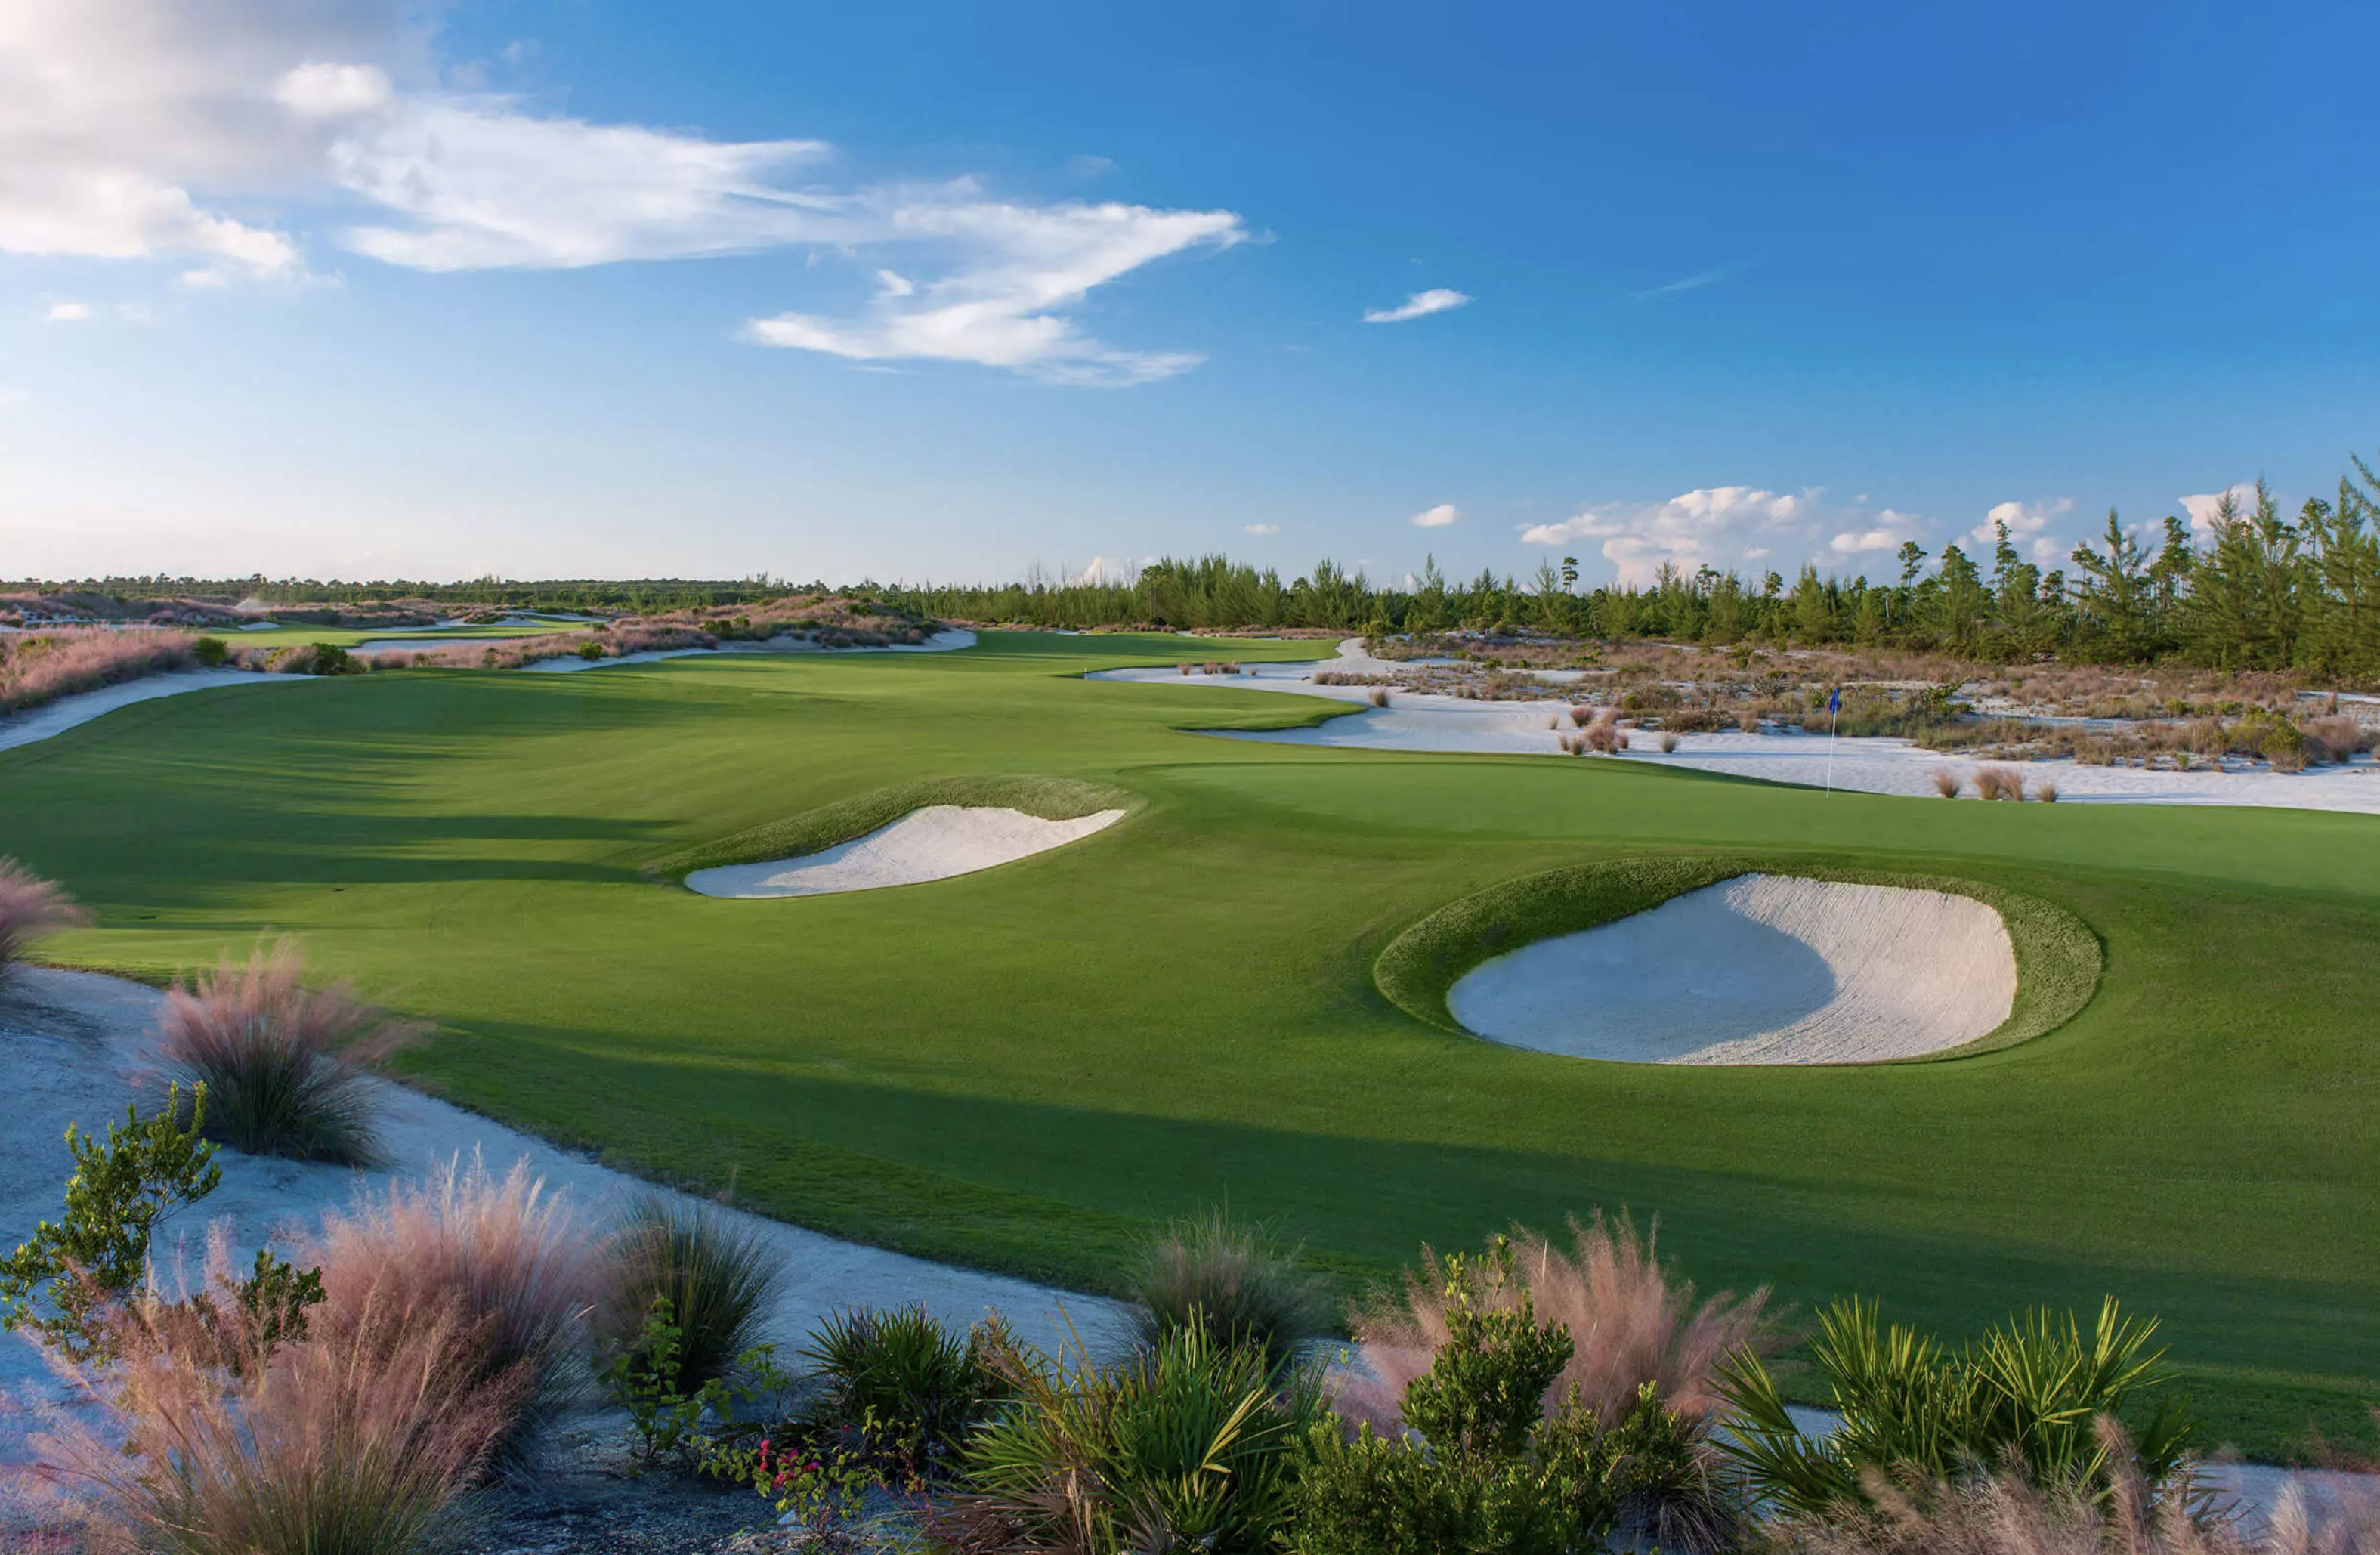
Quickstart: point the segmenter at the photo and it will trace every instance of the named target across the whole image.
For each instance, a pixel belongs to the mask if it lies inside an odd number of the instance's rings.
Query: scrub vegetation
[[[2380,1240],[2367,1114],[2380,1063],[2369,1038],[2380,906],[2366,816],[2194,807],[1946,804],[1732,783],[1648,762],[1444,757],[1249,744],[1189,732],[1305,723],[1347,711],[1271,693],[1081,681],[1086,669],[1182,662],[1179,638],[988,633],[980,648],[953,655],[719,655],[593,675],[373,674],[151,702],[0,756],[0,847],[96,909],[99,927],[50,940],[51,958],[165,980],[274,929],[303,933],[314,968],[352,978],[359,997],[438,1025],[393,1064],[459,1101],[662,1181],[737,1188],[738,1205],[845,1236],[1097,1291],[1127,1292],[1149,1235],[1216,1201],[1273,1227],[1338,1295],[1394,1276],[1418,1245],[1475,1246],[1487,1230],[1624,1204],[1663,1224],[1663,1248],[1706,1281],[1808,1311],[1855,1292],[1954,1343],[2032,1306],[2156,1312],[2171,1367],[2220,1440],[2271,1457],[2306,1451],[2310,1425],[2346,1445],[2371,1441],[2365,1402],[2380,1395]],[[1724,869],[1859,872],[2001,894],[2039,1034],[1998,1052],[1874,1067],[1743,1070],[1587,1063],[1462,1038],[1393,1002],[1372,970],[1407,929],[1503,884],[1592,864],[1641,905]],[[645,872],[751,832],[913,784],[1026,773],[1129,793],[1137,809],[1109,844],[912,890],[805,899],[762,914],[670,888]],[[2018,900],[2088,927],[2065,979],[2046,970]],[[1311,655],[1305,643],[1235,641],[1202,650],[1245,662]]]

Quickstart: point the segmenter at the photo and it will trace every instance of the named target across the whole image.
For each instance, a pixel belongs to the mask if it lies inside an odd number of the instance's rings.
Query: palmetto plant
[[[2134,1474],[2155,1493],[2168,1484],[2187,1460],[2193,1431],[2182,1409],[2168,1401],[2140,1427],[2130,1464],[2115,1464],[2099,1424],[2167,1379],[2160,1350],[2149,1350],[2156,1322],[2125,1316],[2109,1297],[2087,1336],[2071,1315],[2038,1310],[2020,1315],[1955,1353],[1900,1324],[1883,1325],[1878,1306],[1852,1299],[1821,1311],[1808,1358],[1842,1417],[1839,1430],[1822,1440],[1804,1435],[1791,1419],[1766,1366],[1744,1352],[1719,1367],[1718,1386],[1730,1413],[1718,1443],[1761,1493],[1791,1514],[1817,1517],[1869,1503],[1868,1485],[1878,1473],[1950,1484],[2016,1464],[2043,1483],[2102,1493]]]

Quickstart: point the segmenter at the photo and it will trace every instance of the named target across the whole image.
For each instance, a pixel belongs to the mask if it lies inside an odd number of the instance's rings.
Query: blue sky
[[[1597,579],[1679,564],[1886,572],[1900,540],[1972,544],[1995,510],[2049,560],[2121,510],[2148,525],[2265,471],[2291,501],[2330,487],[2352,449],[2380,451],[2380,140],[2361,83],[2380,50],[2374,6],[1579,7],[786,6],[466,0],[430,12],[383,0],[21,0],[0,23],[0,576],[133,572],[980,577],[1223,549],[1296,572],[1326,553],[1394,578],[1433,551],[1449,570],[1516,572],[1569,553]]]

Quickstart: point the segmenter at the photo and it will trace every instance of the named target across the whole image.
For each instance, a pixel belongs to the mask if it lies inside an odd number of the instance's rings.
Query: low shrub
[[[1592,721],[1596,715],[1596,709],[1589,705],[1581,704],[1569,707],[1568,715],[1574,725],[1583,728]]]
[[[1257,1350],[1216,1343],[1202,1329],[1187,1327],[1164,1334],[1154,1346],[1113,1366],[1095,1367],[1078,1351],[1072,1364],[1051,1360],[1006,1340],[992,1347],[991,1360],[1015,1391],[1014,1403],[975,1431],[966,1443],[963,1485],[935,1530],[957,1549],[977,1555],[1035,1552],[1105,1555],[1123,1550],[1202,1550],[1217,1555],[1257,1555],[1270,1549],[1290,1512],[1295,1449],[1322,1417],[1319,1390],[1311,1373],[1281,1377]]]
[[[1390,693],[1386,687],[1375,687],[1369,694],[1369,704],[1376,708],[1387,708],[1390,704]]]
[[[784,1282],[784,1257],[759,1231],[736,1225],[710,1206],[647,1195],[631,1203],[605,1238],[601,1259],[602,1287],[592,1317],[596,1338],[610,1352],[635,1348],[658,1299],[669,1302],[673,1354],[664,1367],[641,1358],[656,1383],[680,1394],[693,1394],[705,1383],[726,1376],[738,1357],[759,1342],[770,1306]]]
[[[37,942],[54,933],[91,923],[91,917],[60,885],[34,874],[14,858],[0,856],[0,979]]]
[[[1665,729],[1659,734],[1658,741],[1658,748],[1665,754],[1672,753],[1677,749],[1679,743],[1679,735]]]
[[[1946,798],[1956,798],[1963,787],[1963,780],[1954,770],[1946,767],[1934,769],[1930,774],[1932,783],[1937,794]]]
[[[1973,780],[1979,797],[1985,800],[2006,800],[2022,801],[2024,796],[2023,782],[2021,774],[2011,768],[1996,765],[1986,765],[1976,769]]]
[[[1794,1424],[1769,1373],[1757,1356],[1741,1351],[1718,1367],[1718,1387],[1728,1404],[1727,1431],[1718,1444],[1760,1496],[1790,1514],[1825,1519],[1875,1509],[1876,1484],[1899,1476],[1935,1486],[1963,1482],[2000,1467],[2015,1467],[2041,1483],[2106,1497],[2134,1479],[2157,1495],[2184,1475],[2195,1430],[2184,1408],[2170,1399],[2159,1402],[2120,1456],[2093,1424],[2103,1415],[2120,1418],[2127,1406],[2167,1381],[2160,1351],[2148,1350],[2156,1324],[2125,1317],[2109,1297],[2087,1339],[2070,1315],[2036,1310],[2011,1319],[1954,1353],[1902,1326],[1883,1327],[1877,1306],[1852,1300],[1822,1310],[1808,1358],[1842,1423],[1830,1437],[1808,1438]]]
[[[197,638],[191,644],[191,656],[199,666],[208,669],[217,669],[223,667],[229,656],[229,649],[225,640],[210,636]]]
[[[842,1455],[931,1477],[942,1476],[954,1462],[969,1433],[1015,1391],[1014,1342],[1001,1319],[990,1318],[963,1334],[938,1324],[921,1305],[899,1309],[839,1312],[814,1331],[800,1353],[816,1366],[818,1389],[807,1422],[812,1429],[833,1436]]]
[[[302,983],[303,961],[293,943],[285,940],[269,952],[259,948],[244,966],[225,958],[214,974],[170,989],[161,1021],[161,1056],[172,1075],[210,1099],[204,1120],[207,1136],[249,1153],[353,1165],[376,1164],[382,1154],[368,1083],[353,1064],[383,1059],[418,1029],[356,1001],[345,983],[312,990]]]
[[[1736,723],[1736,718],[1715,708],[1697,707],[1681,709],[1662,714],[1660,721],[1663,729],[1682,735],[1685,734],[1718,732]]]
[[[584,1379],[574,1367],[595,1286],[591,1247],[567,1208],[519,1162],[499,1179],[475,1156],[467,1166],[459,1158],[424,1182],[394,1184],[384,1194],[362,1196],[349,1210],[327,1213],[319,1233],[301,1246],[302,1261],[317,1265],[329,1298],[316,1325],[337,1330],[365,1323],[371,1301],[393,1302],[402,1310],[424,1313],[457,1312],[483,1339],[467,1382],[492,1385],[517,1376],[516,1400],[497,1445],[516,1456],[530,1443],[542,1418],[570,1400]]]
[[[1212,1209],[1174,1222],[1148,1247],[1134,1292],[1140,1304],[1137,1318],[1142,1342],[1154,1346],[1167,1332],[1197,1326],[1218,1343],[1256,1348],[1275,1369],[1291,1363],[1302,1342],[1328,1333],[1331,1313],[1329,1298],[1300,1265],[1298,1249],[1281,1246],[1264,1226],[1234,1220],[1221,1209]]]
[[[2058,801],[2060,795],[2059,789],[2053,781],[2044,780],[2036,787],[2034,796],[2041,803],[2055,803]]]
[[[1556,1322],[1539,1323],[1527,1291],[1514,1280],[1512,1248],[1500,1245],[1477,1263],[1456,1257],[1442,1261],[1445,1334],[1427,1372],[1405,1386],[1400,1408],[1403,1428],[1384,1436],[1364,1422],[1351,1440],[1336,1420],[1310,1427],[1299,1444],[1292,1520],[1280,1543],[1295,1555],[1427,1555],[1445,1549],[1555,1555],[1604,1548],[1632,1494],[1673,1503],[1672,1485],[1701,1482],[1709,1512],[1698,1524],[1665,1519],[1659,1548],[1708,1549],[1730,1543],[1735,1515],[1709,1488],[1699,1460],[1699,1427],[1662,1404],[1658,1384],[1645,1383],[1618,1416],[1597,1415],[1576,1385],[1556,1391],[1575,1348],[1572,1333]]]

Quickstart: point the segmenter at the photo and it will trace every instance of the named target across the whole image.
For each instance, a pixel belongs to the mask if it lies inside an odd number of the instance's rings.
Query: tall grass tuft
[[[91,918],[62,887],[30,871],[14,858],[0,856],[0,978],[33,944],[51,934],[70,928],[87,925]]]
[[[1665,754],[1673,753],[1679,746],[1679,737],[1675,733],[1664,732],[1659,735],[1658,742],[1659,749]]]
[[[605,1239],[601,1257],[602,1284],[593,1318],[598,1339],[612,1345],[634,1342],[656,1297],[667,1297],[680,1335],[674,1376],[662,1379],[682,1394],[693,1394],[703,1383],[728,1374],[737,1356],[761,1341],[763,1322],[785,1278],[783,1255],[755,1229],[739,1227],[712,1207],[646,1195],[629,1205]]]
[[[1594,720],[1596,711],[1591,705],[1578,704],[1569,708],[1568,714],[1573,725],[1583,728]]]
[[[1390,705],[1390,691],[1384,687],[1375,687],[1369,694],[1369,704],[1376,708],[1384,708]]]
[[[1342,1382],[1338,1401],[1342,1411],[1388,1432],[1399,1425],[1395,1403],[1410,1382],[1427,1372],[1449,1334],[1450,1286],[1460,1282],[1475,1306],[1502,1311],[1525,1295],[1540,1321],[1567,1329],[1575,1348],[1542,1403],[1549,1415],[1575,1385],[1583,1403],[1609,1421],[1625,1415],[1645,1383],[1657,1384],[1664,1405],[1683,1415],[1706,1415],[1719,1404],[1718,1365],[1731,1354],[1756,1354],[1774,1347],[1764,1320],[1769,1293],[1764,1288],[1742,1298],[1724,1291],[1697,1301],[1696,1287],[1659,1262],[1656,1231],[1640,1234],[1630,1217],[1597,1214],[1584,1221],[1570,1220],[1566,1247],[1541,1233],[1515,1229],[1508,1286],[1479,1285],[1476,1276],[1491,1260],[1467,1260],[1459,1267],[1425,1246],[1419,1269],[1407,1270],[1402,1291],[1377,1294],[1354,1318],[1354,1330],[1371,1378]]]
[[[1933,769],[1930,776],[1937,792],[1944,798],[1956,798],[1963,787],[1963,780],[1954,770],[1945,767]]]
[[[492,1175],[476,1154],[467,1165],[459,1157],[425,1181],[392,1184],[384,1193],[362,1196],[349,1210],[331,1213],[297,1262],[318,1266],[330,1298],[321,1319],[336,1327],[360,1320],[346,1292],[376,1292],[413,1311],[457,1310],[484,1339],[473,1379],[484,1383],[517,1374],[523,1379],[517,1402],[499,1443],[513,1457],[532,1441],[542,1416],[570,1402],[584,1381],[577,1362],[595,1286],[592,1246],[565,1203],[518,1161],[502,1179]]]
[[[2034,796],[2040,803],[2057,803],[2059,798],[2059,790],[2053,781],[2044,780],[2035,788]]]
[[[1140,1304],[1136,1318],[1143,1343],[1154,1347],[1168,1334],[1188,1328],[1200,1329],[1219,1343],[1257,1349],[1275,1369],[1288,1365],[1303,1342],[1327,1333],[1332,1314],[1329,1300],[1301,1264],[1298,1248],[1283,1246],[1265,1226],[1234,1219],[1219,1208],[1174,1221],[1148,1245],[1134,1291]]]
[[[1973,782],[1979,797],[1985,800],[2006,800],[2022,801],[2024,796],[2023,782],[2021,774],[2011,768],[1997,765],[1986,765],[1977,769],[1973,776]]]
[[[490,1365],[485,1330],[458,1306],[403,1282],[339,1285],[340,1320],[326,1321],[321,1306],[296,1336],[274,1332],[273,1320],[239,1303],[218,1247],[210,1302],[218,1321],[192,1323],[188,1308],[153,1298],[125,1312],[116,1338],[120,1363],[94,1388],[113,1416],[113,1429],[67,1429],[41,1442],[44,1465],[91,1519],[95,1549],[187,1555],[444,1555],[466,1548],[472,1523],[468,1495],[528,1390],[524,1371]]]
[[[418,1029],[356,1001],[344,982],[315,990],[303,986],[303,958],[291,942],[283,941],[268,952],[258,948],[244,966],[225,958],[214,974],[171,988],[161,1021],[162,1056],[176,1081],[206,1088],[205,1136],[247,1152],[353,1165],[375,1164],[382,1156],[368,1085],[354,1064],[382,1060]]]

